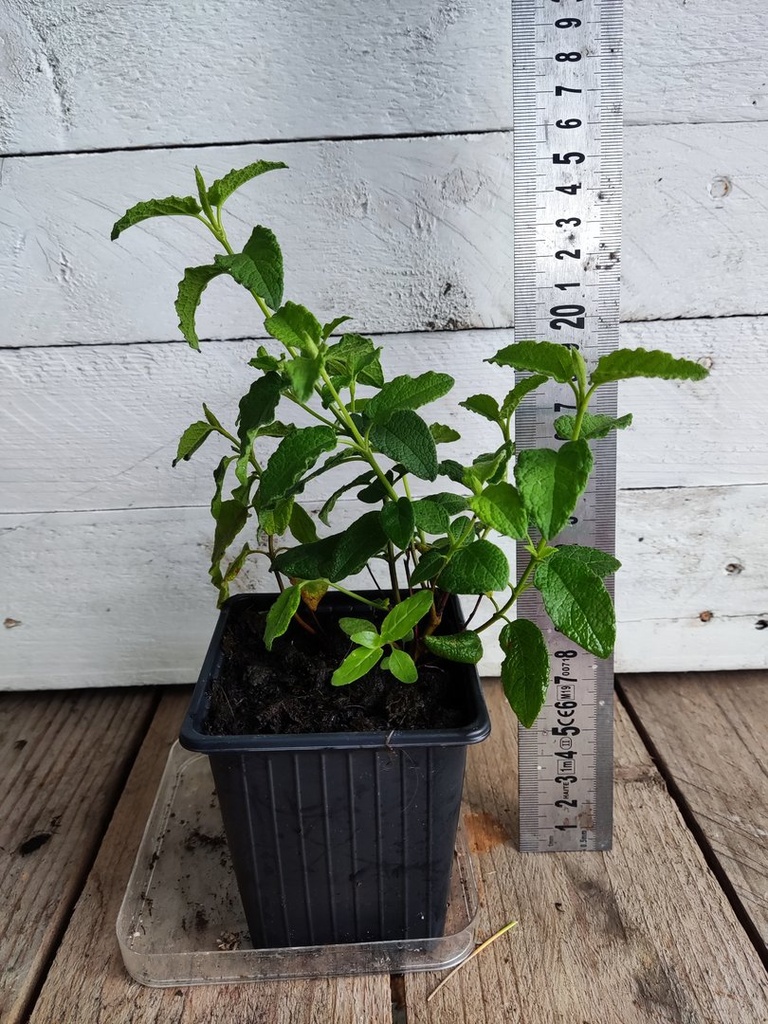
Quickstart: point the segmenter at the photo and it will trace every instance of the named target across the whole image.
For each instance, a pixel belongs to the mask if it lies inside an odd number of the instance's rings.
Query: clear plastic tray
[[[175,986],[387,972],[398,973],[454,967],[473,951],[478,897],[468,850],[461,828],[457,840],[445,932],[440,938],[273,949],[251,949],[229,856],[207,757],[184,750],[177,743],[172,747],[117,919],[117,935],[125,966],[134,979],[148,986]]]

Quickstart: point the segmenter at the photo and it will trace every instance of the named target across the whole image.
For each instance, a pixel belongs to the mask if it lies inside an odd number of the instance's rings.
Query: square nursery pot
[[[182,746],[209,756],[233,865],[252,942],[255,948],[283,947],[423,938],[442,936],[460,808],[467,746],[486,739],[491,729],[475,666],[445,663],[466,701],[466,723],[459,728],[385,732],[350,732],[286,735],[208,735],[204,726],[213,684],[222,664],[221,641],[232,606],[248,600],[260,611],[270,606],[275,595],[243,595],[230,599],[222,609],[180,736]],[[458,632],[463,623],[457,599],[452,598],[443,620],[446,633]],[[338,615],[356,611],[346,598],[332,596]]]

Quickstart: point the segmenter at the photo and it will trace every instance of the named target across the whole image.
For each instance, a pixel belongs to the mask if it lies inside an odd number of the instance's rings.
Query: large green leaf
[[[613,429],[624,429],[632,424],[632,414],[627,414],[619,418],[615,418],[602,414],[595,414],[585,413],[583,417],[579,436],[585,440],[602,438],[608,435]],[[553,424],[559,437],[569,440],[573,438],[577,418],[569,414],[557,418]]]
[[[700,380],[708,376],[708,370],[699,364],[690,360],[677,358],[666,352],[658,350],[647,350],[640,349],[619,349],[600,358],[595,369],[591,375],[591,383],[600,385],[607,382],[639,377],[644,377],[668,379]]]
[[[504,535],[516,539],[523,539],[527,536],[528,516],[520,494],[514,486],[506,482],[488,485],[481,494],[473,497],[468,504],[482,522]]]
[[[408,375],[399,376],[384,385],[378,393],[369,402],[366,407],[366,415],[377,424],[384,424],[388,422],[393,413],[404,410],[414,410],[443,396],[453,387],[454,379],[447,374],[428,371],[414,378]]]
[[[305,579],[326,579],[332,582],[339,582],[363,569],[371,557],[381,552],[388,542],[380,521],[380,513],[376,511],[364,514],[346,530],[313,543],[300,545],[280,553],[275,560],[275,567],[285,575]]]
[[[259,429],[273,422],[276,409],[279,403],[281,392],[282,382],[278,373],[271,371],[253,382],[245,396],[239,401],[238,430],[238,436],[241,442],[249,442]]]
[[[482,641],[478,634],[470,630],[465,630],[461,633],[449,635],[432,635],[424,638],[424,643],[429,651],[451,661],[467,664],[475,664],[479,662],[483,653]]]
[[[384,642],[391,643],[400,640],[413,630],[423,617],[429,612],[433,604],[432,590],[425,589],[417,592],[394,606],[384,619],[380,628],[380,633]]]
[[[268,460],[260,481],[258,500],[260,509],[267,509],[294,491],[306,471],[313,466],[321,454],[335,448],[337,439],[334,430],[325,426],[316,426],[296,429],[281,440],[277,448]],[[318,573],[305,578],[316,578],[326,574]]]
[[[413,502],[412,507],[415,525],[426,534],[437,535],[446,533],[450,522],[449,515],[445,508],[438,502],[428,499],[421,499]]]
[[[415,525],[414,518],[414,509],[408,498],[402,497],[396,502],[392,501],[385,503],[381,510],[381,524],[387,536],[398,548],[405,550],[410,544],[413,538]]]
[[[267,650],[271,651],[274,640],[286,632],[301,602],[301,585],[293,585],[282,591],[271,606],[268,612],[265,625],[264,642]]]
[[[405,409],[395,412],[385,424],[377,423],[372,426],[369,437],[371,443],[376,451],[403,465],[408,472],[421,479],[432,481],[437,478],[438,464],[436,445],[425,422],[415,411]]]
[[[504,625],[500,635],[500,644],[505,655],[501,669],[502,684],[509,704],[523,726],[529,728],[533,725],[545,702],[549,683],[549,655],[544,638],[538,626],[526,619],[519,619]]]
[[[592,455],[586,440],[565,442],[558,450],[544,449],[534,449],[519,453],[515,470],[517,485],[525,506],[545,539],[549,540],[557,535],[566,524],[587,484],[592,465]]]
[[[371,649],[360,647],[352,651],[333,674],[331,681],[334,686],[346,685],[366,675],[381,659],[383,652],[381,648]]]
[[[172,196],[161,199],[153,199],[139,203],[130,208],[126,212],[114,225],[111,232],[111,240],[116,240],[124,230],[144,220],[155,217],[180,215],[187,216],[195,216],[201,212],[201,207],[195,198],[191,196],[181,197]]]
[[[196,330],[195,316],[202,294],[211,280],[225,272],[222,268],[216,265],[189,268],[185,270],[183,279],[179,283],[175,307],[179,320],[179,329],[186,340],[193,349],[199,350],[199,340]]]
[[[578,561],[584,564],[600,577],[612,575],[621,568],[621,563],[612,555],[592,547],[575,545],[560,545],[557,550],[557,557]]]
[[[476,595],[503,590],[509,584],[509,566],[506,556],[498,547],[487,540],[479,539],[458,550],[452,557],[440,575],[439,582],[440,588],[450,593]]]
[[[282,254],[276,238],[271,230],[262,226],[255,226],[249,240],[241,253],[230,255],[217,255],[214,260],[215,264],[231,275],[235,281],[263,299],[269,307],[276,310],[279,306],[282,299],[283,285],[283,263]]]
[[[176,456],[172,464],[175,467],[180,460],[188,461],[193,453],[198,450],[212,432],[214,432],[214,428],[208,421],[197,421],[189,426],[182,435],[179,441]]]
[[[585,564],[557,553],[537,567],[534,583],[542,595],[544,605],[556,629],[598,657],[608,657],[614,648],[616,630],[615,613],[611,599],[601,579]]]
[[[544,375],[563,383],[569,383],[575,374],[575,361],[570,349],[560,344],[548,342],[522,341],[510,345],[502,349],[487,361],[499,365],[510,366],[516,369]]]
[[[316,357],[322,337],[322,327],[313,314],[303,306],[292,302],[288,302],[264,322],[267,332],[293,350],[298,350],[305,356]]]
[[[479,394],[468,397],[465,401],[459,402],[459,405],[477,414],[494,423],[500,423],[501,419],[501,414],[497,400],[492,396],[485,394]]]
[[[502,417],[506,420],[513,414],[525,396],[539,387],[547,381],[548,377],[542,374],[534,374],[521,380],[508,392],[502,403],[501,410]]]
[[[214,181],[208,189],[208,199],[212,206],[220,206],[235,191],[245,183],[262,174],[272,170],[288,168],[284,162],[273,162],[260,160],[239,169],[233,169],[221,178]]]

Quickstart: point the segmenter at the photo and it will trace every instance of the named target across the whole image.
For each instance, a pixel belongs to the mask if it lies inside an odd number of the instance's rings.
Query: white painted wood
[[[0,630],[0,689],[190,682],[196,677],[215,617],[213,594],[205,573],[211,521],[204,507],[0,516],[3,574],[0,583],[0,616],[21,624]],[[619,496],[619,553],[626,563],[618,579],[620,630],[617,665],[620,671],[699,670],[710,667],[755,668],[768,666],[768,631],[754,628],[759,619],[768,617],[766,590],[768,539],[765,514],[768,486],[624,492]],[[498,670],[498,659],[487,656],[481,668],[488,675]],[[245,583],[256,587],[259,573],[253,571]],[[706,624],[698,618],[702,610],[714,613]],[[731,563],[744,567],[741,572],[726,570]],[[701,524],[694,539],[690,523]]]
[[[3,6],[5,59],[0,65],[0,153],[38,152],[298,138],[500,129],[511,126],[510,4],[502,0],[395,0],[383,4],[361,5],[353,0],[321,0],[312,7],[262,0],[256,5],[246,0],[202,0],[191,9],[122,0],[90,1],[66,6],[66,17],[52,0],[34,4],[10,0]],[[759,0],[685,3],[678,0],[649,0],[625,6],[625,114],[629,124],[763,120],[768,110],[763,42],[768,32],[768,8]]]
[[[255,222],[265,222],[276,231],[286,258],[287,297],[306,304],[319,316],[354,315],[357,330],[400,331],[409,329],[507,326],[512,316],[511,134],[210,148],[203,150],[166,150],[28,158],[4,161],[0,230],[0,261],[7,269],[0,294],[4,310],[5,345],[125,342],[179,338],[173,299],[185,267],[210,262],[220,247],[199,222],[187,217],[152,219],[132,228],[115,243],[108,240],[113,221],[135,202],[154,196],[194,192],[193,164],[199,163],[208,180],[260,158],[286,160],[291,170],[272,172],[246,185],[228,204],[225,219],[233,246],[244,245]],[[257,305],[244,289],[220,277],[205,292],[199,317],[200,337],[246,337],[264,329]]]
[[[203,0],[192,5],[122,0],[88,0],[62,8],[53,0],[38,3],[10,0],[3,5],[5,57],[0,74],[0,152],[39,152],[280,139],[505,128],[511,123],[511,5],[497,0],[390,0],[386,3],[361,5],[357,0],[319,0],[310,6],[278,0]]]
[[[0,477],[0,512],[52,511],[205,504],[210,500],[211,470],[227,443],[213,438],[189,462],[172,469],[178,438],[189,423],[200,417],[203,399],[233,429],[238,401],[254,374],[246,365],[256,346],[253,341],[204,343],[200,355],[181,343],[10,350],[0,351],[0,375],[5,399],[0,411],[0,434],[5,442]],[[622,488],[674,487],[768,482],[761,401],[768,392],[768,317],[624,325],[622,343],[630,347],[662,348],[684,357],[713,363],[709,380],[697,384],[647,381],[627,382],[620,387],[620,409],[635,413],[635,425],[619,435],[618,485]],[[462,433],[462,441],[442,449],[463,463],[496,446],[495,427],[457,405],[469,395],[487,390],[501,399],[511,384],[511,371],[483,362],[512,339],[509,331],[396,334],[378,339],[384,350],[384,364],[389,373],[418,373],[441,365],[458,380],[453,393],[424,411],[431,420],[449,423]],[[323,497],[346,477],[336,474],[315,487],[308,496]]]
[[[285,250],[289,296],[328,316],[344,312],[355,316],[358,330],[391,332],[437,328],[508,327],[512,321],[512,216],[511,133],[478,136],[210,148],[204,151],[162,150],[6,160],[1,192],[0,259],[7,269],[2,288],[6,343],[13,346],[170,340],[178,337],[173,301],[184,266],[209,261],[216,245],[198,222],[185,218],[150,220],[130,230],[115,244],[107,239],[113,219],[132,203],[156,195],[188,192],[195,160],[212,176],[259,157],[286,159],[292,170],[272,173],[250,184],[232,201],[232,242],[243,243],[254,221],[264,220],[275,229]],[[768,258],[761,227],[768,198],[768,122],[736,125],[703,125],[629,129],[627,135],[623,316],[626,320],[767,313]],[[200,337],[246,337],[263,329],[252,299],[231,282],[218,278],[204,295],[200,316]]]

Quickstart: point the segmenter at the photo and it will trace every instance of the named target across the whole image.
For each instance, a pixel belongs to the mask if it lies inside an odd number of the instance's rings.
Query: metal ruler
[[[578,347],[589,364],[616,347],[618,335],[622,118],[621,0],[512,0],[514,123],[514,340],[546,340]],[[613,667],[554,631],[534,588],[520,598],[518,614],[539,624],[550,651],[551,676],[547,702],[533,728],[519,730],[520,849],[524,851],[605,850],[611,846],[613,755]],[[562,541],[613,551],[615,532],[615,438],[615,434],[592,444],[597,469]],[[532,393],[517,411],[515,429],[518,448],[558,446],[552,423],[558,414],[572,412],[573,395],[568,386],[552,383]],[[590,410],[615,415],[616,393],[601,387]],[[521,546],[517,556],[524,566],[529,556]]]

